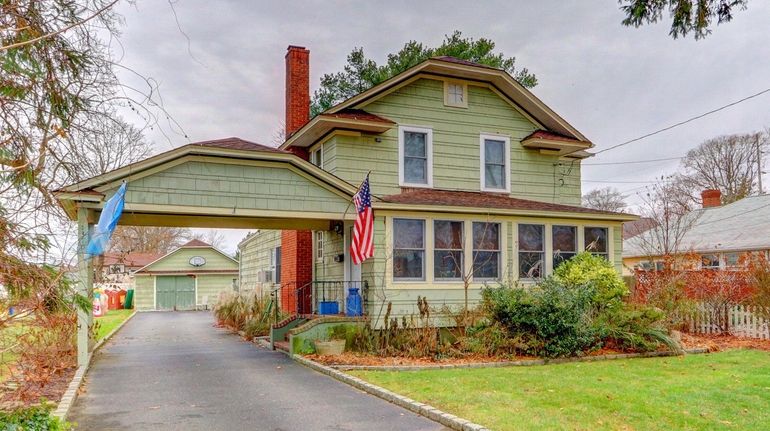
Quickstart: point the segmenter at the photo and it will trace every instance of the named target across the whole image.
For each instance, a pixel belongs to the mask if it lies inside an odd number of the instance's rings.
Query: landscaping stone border
[[[393,392],[381,387],[369,383],[363,380],[345,373],[297,355],[293,355],[293,359],[301,364],[377,397],[385,400],[415,413],[428,418],[456,431],[490,431],[488,428],[448,413],[444,412],[429,405],[421,403]]]
[[[92,359],[98,350],[110,339],[129,321],[137,314],[136,310],[94,346],[93,350],[89,356],[87,363],[77,369],[74,376],[67,389],[63,395],[56,409],[52,414],[61,420],[65,420],[76,400],[78,391],[90,366]]]
[[[327,365],[331,368],[342,371],[409,371],[442,369],[475,368],[511,367],[522,366],[532,366],[567,363],[578,362],[591,362],[624,359],[679,356],[678,353],[670,351],[656,351],[654,352],[600,355],[580,357],[548,359],[536,359],[512,361],[486,362],[476,362],[457,364],[400,365],[346,365],[342,364],[338,365]],[[708,348],[695,348],[693,349],[685,349],[683,353],[690,354],[699,354],[708,353]]]

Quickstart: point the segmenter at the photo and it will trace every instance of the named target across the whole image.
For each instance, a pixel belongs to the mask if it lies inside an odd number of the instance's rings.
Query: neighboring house
[[[114,285],[118,287],[133,288],[134,278],[134,272],[163,256],[162,254],[152,253],[129,253],[125,254],[110,252],[103,255],[100,262],[100,277],[97,277],[102,285]]]
[[[281,231],[271,230],[267,231],[258,231],[249,234],[238,244],[239,256],[239,281],[240,291],[255,291],[261,294],[268,294],[271,290],[280,285],[281,273]]]
[[[726,205],[721,205],[721,192],[714,190],[703,191],[703,207],[684,216],[689,220],[677,246],[679,265],[684,269],[721,269],[726,270],[740,268],[740,257],[747,252],[769,253],[770,249],[770,195],[751,196]],[[654,227],[623,241],[623,257],[624,273],[629,274],[636,269],[649,270],[663,268],[663,253],[654,245],[663,233],[662,228]]]
[[[135,302],[137,310],[191,310],[211,307],[215,303],[220,293],[237,290],[238,262],[227,254],[200,240],[193,240],[135,271]]]
[[[234,138],[191,143],[116,170],[60,189],[56,195],[67,214],[85,232],[123,181],[128,181],[122,225],[236,228],[260,230],[241,244],[241,279],[245,289],[263,288],[279,279],[280,306],[291,313],[309,313],[335,302],[343,312],[348,287],[364,288],[365,311],[379,324],[390,302],[392,317],[414,315],[418,297],[425,297],[432,306],[460,307],[464,302],[464,276],[470,276],[469,299],[475,304],[483,286],[536,280],[551,273],[561,261],[587,248],[606,258],[622,271],[622,223],[637,217],[581,207],[581,161],[591,155],[592,142],[504,71],[448,57],[432,58],[310,119],[309,50],[291,45],[286,55],[286,141],[277,149]],[[374,212],[374,257],[359,265],[352,265],[348,248],[356,212],[350,201],[369,172]],[[159,287],[154,282],[164,276],[184,277],[194,272],[186,263],[191,252],[183,249],[173,265],[152,264],[137,273],[137,305],[146,309],[157,308]],[[183,303],[165,301],[162,308],[191,306],[189,298]],[[191,288],[189,280],[180,279],[176,292]],[[79,268],[86,274],[87,260]]]

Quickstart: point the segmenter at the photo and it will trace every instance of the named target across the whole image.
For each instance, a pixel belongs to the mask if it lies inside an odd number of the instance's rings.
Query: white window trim
[[[497,134],[482,133],[479,138],[480,170],[480,177],[481,191],[489,192],[510,193],[511,189],[511,172],[510,149],[510,136]],[[486,187],[485,162],[485,148],[484,144],[486,139],[493,140],[504,141],[505,151],[505,170],[506,176],[504,189],[492,188]]]
[[[433,132],[431,128],[419,126],[405,126],[399,126],[398,137],[398,158],[399,180],[399,186],[421,188],[433,188],[433,150],[432,146],[433,142]],[[413,183],[407,183],[404,179],[404,147],[405,143],[404,136],[404,132],[426,133],[427,170],[426,174],[427,184]]]
[[[444,83],[444,105],[449,107],[464,108],[468,108],[468,87],[467,83],[461,81],[445,80]],[[454,85],[458,85],[462,87],[463,91],[463,103],[458,104],[450,102],[449,97],[449,84]]]
[[[319,164],[315,165],[323,170],[324,164],[324,158],[323,143],[322,143],[319,145],[314,149],[310,152],[310,156],[311,164],[315,164],[316,163],[312,163],[314,153],[318,153],[319,160]]]
[[[314,241],[315,239],[315,247],[316,245],[315,254],[315,262],[323,262],[324,258],[324,246],[325,244],[324,231],[316,231]]]
[[[431,232],[431,239],[432,243],[431,252],[433,254],[432,265],[433,280],[441,282],[463,282],[463,279],[466,275],[466,265],[467,261],[466,254],[466,223],[464,220],[460,220],[448,218],[435,218],[431,220],[432,229]],[[436,237],[435,236],[435,223],[438,221],[453,222],[461,223],[462,230],[461,245],[461,249],[437,249],[435,246]],[[437,277],[435,274],[435,252],[438,251],[462,251],[462,266],[460,269],[460,277]]]
[[[475,282],[498,281],[503,280],[503,274],[505,271],[503,267],[504,262],[503,257],[503,249],[505,245],[503,243],[503,222],[499,221],[488,221],[472,220],[470,223],[470,241],[471,260],[470,265],[471,267],[470,271],[471,279]],[[477,251],[474,247],[473,234],[473,223],[479,223],[498,224],[498,250],[485,250],[479,249]],[[473,268],[475,263],[475,257],[474,255],[476,251],[483,252],[496,252],[498,257],[498,272],[497,277],[476,277]]]
[[[423,244],[422,277],[396,277],[394,273],[394,268],[392,267],[390,271],[390,275],[391,279],[394,284],[403,283],[413,283],[415,282],[424,283],[428,281],[427,272],[429,263],[427,262],[429,250],[432,254],[433,250],[432,243],[430,249],[429,249],[428,236],[428,225],[430,219],[407,217],[394,217],[392,221],[392,228],[395,232],[395,224],[396,220],[418,220],[423,222]],[[391,245],[391,252],[395,254],[395,238],[393,238]],[[418,250],[416,249],[405,249],[408,250]],[[432,266],[432,258],[430,263]]]

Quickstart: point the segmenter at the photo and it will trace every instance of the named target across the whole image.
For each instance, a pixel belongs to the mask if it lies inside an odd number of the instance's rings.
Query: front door
[[[158,276],[156,279],[156,310],[193,310],[195,307],[195,278],[187,276]]]

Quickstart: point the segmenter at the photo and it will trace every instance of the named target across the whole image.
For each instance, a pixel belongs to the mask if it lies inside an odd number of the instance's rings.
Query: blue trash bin
[[[339,306],[338,302],[334,301],[319,301],[319,307],[318,311],[320,315],[334,315],[339,314]]]
[[[351,317],[358,316],[362,316],[362,298],[359,293],[359,288],[348,288],[348,296],[346,300],[346,315]]]

